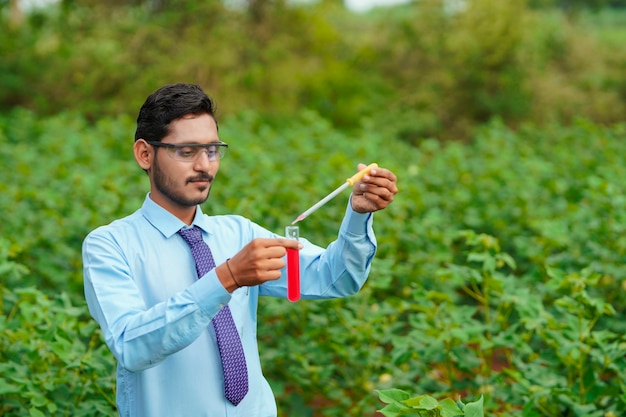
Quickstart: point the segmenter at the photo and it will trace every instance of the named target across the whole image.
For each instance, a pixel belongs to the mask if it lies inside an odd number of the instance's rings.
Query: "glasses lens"
[[[202,152],[206,152],[209,161],[215,161],[221,159],[225,155],[226,147],[218,145],[200,145],[196,146],[185,146],[168,149],[173,158],[180,161],[189,162],[196,161],[200,156]]]
[[[220,159],[221,159],[225,156],[227,148],[227,146],[216,146],[219,158]]]

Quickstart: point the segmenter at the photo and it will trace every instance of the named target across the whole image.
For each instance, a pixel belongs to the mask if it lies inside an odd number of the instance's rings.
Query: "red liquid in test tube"
[[[299,249],[287,249],[287,296],[288,300],[294,302],[300,300],[300,274]],[[288,226],[286,229],[286,237],[292,239],[299,240],[299,226]]]

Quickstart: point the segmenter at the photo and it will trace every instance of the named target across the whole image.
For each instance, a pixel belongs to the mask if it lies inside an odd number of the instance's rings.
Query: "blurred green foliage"
[[[9,12],[8,2],[0,7],[0,111],[23,105],[43,115],[76,108],[92,121],[104,115],[134,114],[147,95],[163,84],[180,81],[199,83],[217,98],[223,115],[253,108],[266,115],[289,117],[302,108],[313,110],[341,129],[356,129],[370,121],[386,135],[415,143],[424,137],[471,139],[475,127],[497,117],[513,128],[530,119],[536,123],[569,122],[580,115],[601,124],[621,121],[626,111],[626,49],[617,46],[626,44],[626,12],[623,8],[601,8],[605,1],[586,1],[468,0],[464,1],[422,0],[391,8],[380,8],[364,14],[351,13],[338,0],[298,3],[263,0],[224,3],[217,1],[115,1],[65,0],[56,5],[26,13]]]
[[[624,163],[626,124],[603,127],[580,118],[570,126],[537,127],[527,123],[514,132],[499,121],[484,125],[470,143],[425,140],[415,147],[367,128],[348,135],[312,111],[303,110],[281,124],[249,110],[221,121],[220,137],[231,145],[204,210],[208,213],[239,213],[278,233],[301,212],[355,171],[357,162],[377,162],[398,174],[400,193],[388,209],[374,216],[379,248],[368,283],[357,297],[322,302],[264,299],[260,304],[259,340],[264,371],[277,395],[281,417],[370,415],[382,407],[374,391],[396,389],[437,398],[483,398],[486,416],[605,416],[626,414],[626,341],[624,329],[626,270]],[[106,415],[113,415],[113,360],[87,313],[82,293],[80,251],[82,238],[93,228],[135,211],[148,189],[146,174],[132,161],[133,122],[126,116],[104,117],[91,124],[79,113],[67,112],[43,118],[27,110],[15,110],[0,119],[0,208],[5,215],[0,226],[0,284],[3,296],[0,324],[0,396],[3,415],[82,415],[81,407],[69,412],[71,404],[91,405]],[[323,246],[333,240],[347,203],[348,194],[336,198],[301,223],[301,234]]]
[[[27,273],[23,266],[10,260],[11,255],[6,240],[0,238],[0,269],[1,273],[0,298],[0,414],[4,416],[23,416],[40,417],[53,415],[58,416],[115,416],[115,387],[113,357],[101,340],[97,325],[89,316],[83,304],[75,305],[67,292],[47,294],[36,288],[36,280],[30,279],[31,285],[20,281]]]

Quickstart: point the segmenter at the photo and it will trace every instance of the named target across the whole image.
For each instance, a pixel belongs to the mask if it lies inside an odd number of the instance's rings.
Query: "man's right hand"
[[[236,254],[226,262],[218,266],[216,270],[218,277],[226,289],[231,292],[241,286],[253,286],[261,284],[267,281],[279,279],[281,275],[281,269],[285,267],[285,258],[287,248],[294,249],[300,249],[302,245],[297,240],[284,238],[258,238],[253,240],[245,246]]]

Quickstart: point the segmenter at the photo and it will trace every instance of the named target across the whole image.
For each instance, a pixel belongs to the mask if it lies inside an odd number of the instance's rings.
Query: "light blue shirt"
[[[96,229],[87,236],[83,243],[83,257],[85,294],[90,313],[100,325],[107,344],[117,359],[117,403],[121,417],[221,417],[225,416],[258,417],[275,417],[277,413],[275,398],[268,383],[262,374],[257,342],[257,306],[259,296],[287,297],[285,269],[280,279],[259,286],[239,288],[230,295],[222,285],[213,269],[198,280],[194,261],[189,247],[177,233],[186,224],[152,201],[148,194],[142,207],[131,215]],[[325,250],[301,238],[304,248],[300,251],[301,293],[303,299],[323,299],[348,296],[357,292],[365,283],[376,248],[372,225],[373,214],[357,214],[348,206],[337,237]],[[226,304],[229,305],[243,342],[249,374],[249,392],[237,407],[224,398],[221,364],[210,319]],[[279,236],[240,216],[234,215],[211,216],[203,214],[199,205],[193,223],[201,228],[218,266],[255,238],[266,238]]]

